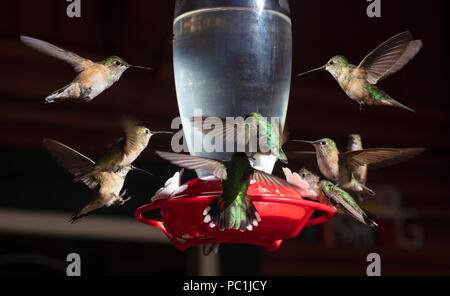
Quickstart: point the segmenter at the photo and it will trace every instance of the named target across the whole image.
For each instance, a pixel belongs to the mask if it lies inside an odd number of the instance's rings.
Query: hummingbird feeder
[[[174,70],[177,98],[186,144],[192,155],[223,160],[230,159],[234,151],[203,151],[195,144],[200,132],[195,129],[190,119],[197,116],[232,117],[243,117],[252,112],[257,112],[269,118],[277,118],[283,130],[288,106],[292,68],[292,38],[290,10],[287,0],[176,0],[175,17],[173,25],[173,48]],[[261,217],[259,225],[251,230],[242,231],[231,229],[220,231],[218,227],[211,228],[204,221],[203,212],[222,191],[221,182],[197,170],[199,177],[181,186],[178,175],[172,177],[147,205],[142,206],[135,211],[135,217],[141,222],[160,229],[178,249],[183,250],[196,245],[245,243],[263,246],[273,251],[277,250],[283,240],[296,237],[304,227],[326,222],[334,213],[333,209],[320,203],[306,200],[293,189],[252,181],[247,192]],[[255,154],[253,165],[268,173],[272,172],[276,158],[270,155]],[[146,212],[160,210],[162,221],[145,217]],[[310,219],[315,211],[324,212],[322,216]]]
[[[275,186],[259,182],[251,182],[247,193],[261,216],[261,223],[251,231],[227,230],[220,231],[218,227],[211,228],[204,221],[203,211],[222,191],[220,180],[211,177],[194,179],[181,186],[176,185],[179,180],[178,172],[155,196],[152,202],[142,206],[135,211],[135,217],[143,223],[160,229],[174,245],[178,250],[185,250],[192,246],[211,244],[252,244],[266,247],[270,252],[278,249],[284,239],[288,239],[296,237],[304,227],[315,225],[325,222],[335,214],[334,210],[330,207],[320,203],[303,199],[298,192],[290,188]],[[158,209],[162,217],[162,221],[145,217],[145,213]],[[320,216],[310,219],[315,211],[322,212]]]

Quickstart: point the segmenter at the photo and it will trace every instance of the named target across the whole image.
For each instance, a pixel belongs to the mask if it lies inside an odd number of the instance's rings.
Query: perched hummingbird
[[[203,170],[209,172],[222,181],[222,194],[218,197],[204,210],[203,214],[205,217],[204,222],[209,224],[212,229],[218,224],[220,231],[227,229],[233,229],[243,231],[247,230],[251,231],[261,220],[260,216],[247,194],[247,190],[252,179],[273,185],[294,188],[296,187],[277,177],[255,169],[251,165],[249,159],[245,153],[234,153],[230,161],[220,161],[213,159],[198,157],[184,154],[156,151],[158,155],[176,165],[186,168],[196,170]]]
[[[361,222],[370,226],[378,226],[374,219],[369,217],[359,206],[350,194],[338,187],[328,180],[320,180],[320,177],[306,168],[302,168],[299,172],[300,177],[309,184],[309,189],[315,191],[317,194],[316,200],[331,207],[338,213],[344,213],[349,215]]]
[[[316,175],[309,170],[305,167],[298,172],[298,173],[302,180],[306,182],[309,186],[309,189],[313,191],[317,196],[320,194],[321,190],[320,185],[319,187],[320,177]]]
[[[342,88],[350,98],[360,104],[360,108],[364,105],[382,105],[398,107],[414,112],[412,109],[398,102],[391,97],[376,86],[378,81],[396,72],[405,66],[419,51],[422,47],[422,40],[413,40],[412,34],[407,31],[394,36],[379,46],[363,59],[358,66],[351,64],[348,59],[340,55],[332,57],[324,66],[299,74],[299,76],[318,70],[326,70],[332,74]]]
[[[290,184],[295,186],[297,190],[296,191],[303,197],[309,198],[315,200],[317,200],[318,195],[318,191],[317,188],[311,188],[310,183],[312,182],[307,182],[298,174],[294,172],[294,173],[288,168],[284,167],[282,169],[285,175],[286,179],[286,181]],[[302,171],[298,172],[302,174]]]
[[[247,114],[244,122],[235,124],[227,121],[226,119],[220,119],[222,124],[221,126],[215,126],[213,122],[211,122],[213,127],[207,128],[204,123],[211,117],[195,117],[191,119],[195,128],[203,133],[213,137],[219,137],[226,141],[231,139],[240,145],[247,145],[252,139],[253,136],[256,141],[257,149],[252,155],[256,153],[265,154],[272,154],[284,163],[288,162],[287,157],[281,147],[282,147],[287,138],[287,132],[280,133],[281,126],[279,120],[275,120],[275,124],[273,125],[263,116],[260,113],[252,112]]]
[[[340,153],[334,141],[328,138],[324,138],[316,141],[290,140],[294,142],[300,142],[312,144],[315,147],[317,163],[322,174],[328,179],[336,183],[336,185],[349,190],[367,193],[375,196],[375,192],[368,188],[357,180],[354,176],[353,172],[363,165],[367,165],[377,163],[389,164],[389,162],[395,162],[416,156],[423,152],[425,148],[406,148],[402,149],[392,148],[375,148],[344,152]]]
[[[100,172],[115,172],[121,168],[132,164],[140,154],[147,146],[150,139],[154,134],[172,134],[171,132],[159,131],[153,131],[143,126],[134,125],[129,122],[124,122],[125,137],[120,139],[110,147],[106,153],[93,165],[89,167],[84,171],[77,172],[75,181],[89,179],[90,176],[95,175]]]
[[[93,211],[104,206],[108,207],[112,205],[122,205],[131,198],[123,199],[126,191],[120,194],[126,177],[129,171],[135,169],[141,171],[146,172],[131,165],[127,165],[119,168],[116,172],[109,172],[101,171],[81,179],[89,188],[96,189],[90,202],[71,218],[72,223]],[[59,164],[75,176],[91,168],[95,164],[92,160],[73,149],[57,141],[46,138],[43,142],[46,148]]]
[[[121,75],[129,68],[138,68],[148,70],[153,69],[140,66],[130,65],[118,56],[111,56],[100,62],[94,62],[88,59],[81,57],[76,54],[41,40],[26,36],[19,37],[23,43],[35,50],[48,56],[63,60],[71,64],[78,74],[74,80],[66,86],[50,94],[45,100],[47,103],[51,103],[62,100],[71,99],[80,99],[89,102],[120,79]]]
[[[351,195],[334,184],[328,180],[320,180],[319,185],[322,190],[323,194],[327,197],[329,201],[329,205],[333,207],[337,213],[345,213],[351,216],[357,220],[369,226],[373,227],[378,225],[373,217],[369,217],[367,213],[361,209]]]
[[[342,213],[350,215],[361,222],[370,226],[378,226],[375,221],[366,214],[349,194],[328,180],[321,180],[320,177],[304,167],[297,173],[302,182],[306,182],[308,185],[308,191],[315,193],[315,196],[309,195],[308,197],[318,202],[332,207],[336,213]],[[296,182],[294,183],[289,182],[295,186],[298,180],[291,179]]]

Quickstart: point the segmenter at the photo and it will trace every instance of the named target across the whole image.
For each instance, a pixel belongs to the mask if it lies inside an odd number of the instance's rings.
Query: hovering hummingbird
[[[360,108],[364,105],[382,105],[398,107],[414,112],[415,111],[395,100],[376,86],[378,81],[396,72],[405,66],[419,51],[422,47],[422,40],[413,40],[412,34],[407,31],[394,36],[379,46],[363,59],[358,66],[351,64],[348,59],[340,55],[332,57],[324,66],[299,74],[299,76],[318,70],[326,70],[332,74],[342,88],[350,98],[360,104]]]
[[[349,134],[348,139],[347,151],[350,151],[363,150],[362,139],[360,135],[356,134]],[[367,175],[368,165],[361,165],[353,171],[353,177],[360,183],[364,185],[366,185],[367,179]],[[315,152],[307,151],[296,151],[294,152],[289,152],[287,153],[293,155],[298,156],[315,156],[316,154]],[[308,171],[306,172],[310,172],[305,168],[301,169]],[[301,172],[300,170],[299,175]]]
[[[138,170],[150,174],[143,170],[137,168],[131,165],[127,165],[120,168],[115,172],[108,172],[102,171],[92,175],[81,180],[91,189],[96,189],[90,202],[71,218],[72,223],[93,211],[104,206],[108,207],[112,205],[122,205],[132,197],[123,200],[126,190],[121,194],[120,193],[123,187],[126,176],[130,170]],[[44,139],[43,144],[58,163],[76,177],[81,173],[91,168],[95,162],[73,149],[57,141],[49,139]]]
[[[284,163],[288,163],[288,159],[281,147],[282,147],[288,137],[286,131],[280,132],[281,127],[278,119],[273,126],[264,116],[263,117],[260,113],[252,112],[247,114],[243,123],[232,123],[223,118],[221,119],[222,125],[220,126],[216,126],[212,124],[215,127],[207,128],[204,123],[211,117],[194,117],[191,119],[195,128],[203,133],[213,137],[219,137],[226,141],[231,139],[240,145],[248,145],[253,136],[257,141],[257,152],[252,153],[252,156],[257,153],[264,154],[272,154]]]
[[[88,59],[81,57],[74,53],[41,40],[26,36],[21,36],[20,39],[26,45],[39,52],[48,56],[63,60],[71,64],[78,74],[71,83],[47,96],[45,100],[47,103],[51,103],[62,100],[71,99],[80,99],[89,102],[120,79],[121,75],[129,68],[138,68],[148,70],[153,69],[140,66],[130,65],[118,56],[111,56],[100,62],[94,62]]]
[[[354,176],[354,171],[363,165],[367,165],[377,163],[382,163],[387,164],[414,157],[423,152],[425,148],[405,148],[401,149],[393,148],[375,148],[344,152],[340,153],[334,141],[328,138],[324,138],[316,141],[290,140],[296,142],[308,143],[313,145],[315,149],[317,162],[321,173],[328,179],[334,182],[343,189],[347,189],[353,191],[367,193],[375,196],[375,192],[358,181]]]
[[[151,131],[147,127],[134,125],[129,122],[124,122],[125,137],[122,138],[115,142],[99,160],[93,165],[89,167],[84,171],[78,172],[75,180],[89,180],[90,177],[100,172],[115,172],[125,166],[131,165],[147,146],[151,137],[156,134],[172,134],[172,132],[160,131]]]
[[[156,151],[158,155],[176,165],[186,168],[196,170],[203,170],[209,172],[222,181],[222,194],[218,197],[204,210],[203,214],[205,217],[204,222],[209,224],[212,229],[218,225],[221,232],[226,229],[233,229],[243,231],[247,230],[251,231],[262,219],[247,194],[247,190],[252,179],[273,185],[287,187],[295,189],[295,187],[287,182],[277,177],[253,168],[250,163],[249,159],[245,153],[234,153],[230,161],[220,161],[213,159],[198,157],[184,154]]]

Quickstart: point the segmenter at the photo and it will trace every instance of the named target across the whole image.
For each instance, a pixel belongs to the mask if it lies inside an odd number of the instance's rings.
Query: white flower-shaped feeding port
[[[152,202],[163,200],[170,200],[174,198],[172,197],[182,192],[187,189],[188,185],[182,185],[181,187],[181,180],[184,170],[183,168],[180,172],[176,172],[173,177],[169,178],[166,182],[164,186],[165,187],[160,188],[151,199]],[[181,196],[176,196],[179,197]]]
[[[304,197],[313,198],[311,199],[316,199],[318,195],[315,191],[311,189],[308,183],[304,180],[301,177],[298,173],[292,173],[292,171],[288,168],[283,168],[283,171],[285,175],[286,179],[287,182],[297,187],[297,191]]]

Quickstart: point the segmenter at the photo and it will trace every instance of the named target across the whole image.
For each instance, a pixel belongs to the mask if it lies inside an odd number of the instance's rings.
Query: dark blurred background
[[[361,133],[366,147],[427,147],[423,155],[395,166],[369,172],[369,185],[377,191],[377,196],[362,205],[381,217],[380,228],[373,230],[338,215],[323,225],[306,228],[297,238],[286,240],[276,252],[246,245],[222,246],[218,257],[202,258],[196,247],[186,251],[177,251],[160,232],[134,220],[133,213],[136,208],[149,202],[149,198],[177,169],[158,158],[153,151],[170,149],[170,136],[155,136],[135,165],[157,173],[155,178],[131,172],[125,185],[134,198],[123,206],[102,209],[75,225],[68,223],[71,214],[87,201],[90,192],[82,185],[73,183],[71,177],[47,154],[42,145],[43,138],[54,138],[95,159],[111,142],[121,136],[119,118],[124,115],[135,117],[154,130],[167,130],[178,113],[173,74],[171,38],[174,1],[124,1],[116,0],[82,1],[82,18],[69,18],[66,14],[67,1],[7,1],[0,22],[0,150],[5,162],[1,171],[0,218],[0,274],[44,274],[65,275],[67,253],[78,253],[82,257],[82,275],[193,275],[200,274],[249,275],[366,275],[367,255],[374,252],[380,254],[382,275],[450,275],[450,197],[448,193],[449,144],[448,55],[444,25],[447,10],[443,1],[382,1],[382,18],[368,18],[366,14],[367,0],[335,1],[291,1],[294,46],[293,74],[322,65],[333,55],[343,54],[356,64],[381,42],[402,31],[409,30],[424,42],[424,48],[404,69],[379,84],[385,91],[418,112],[414,113],[387,107],[364,108],[360,113],[358,105],[348,99],[328,72],[319,72],[300,78],[293,75],[287,122],[292,137],[307,139],[331,137],[344,151],[348,133]],[[101,60],[112,53],[120,56],[130,63],[153,67],[155,72],[128,71],[117,84],[88,104],[76,102],[45,105],[44,98],[73,79],[74,74],[70,66],[61,61],[43,56],[22,45],[19,41],[20,34],[36,37],[61,46],[93,60]],[[291,160],[290,167],[295,171],[303,165],[302,160]],[[307,148],[290,143],[285,150]],[[195,175],[188,171],[183,179],[188,180]],[[281,176],[280,165],[273,171]]]

